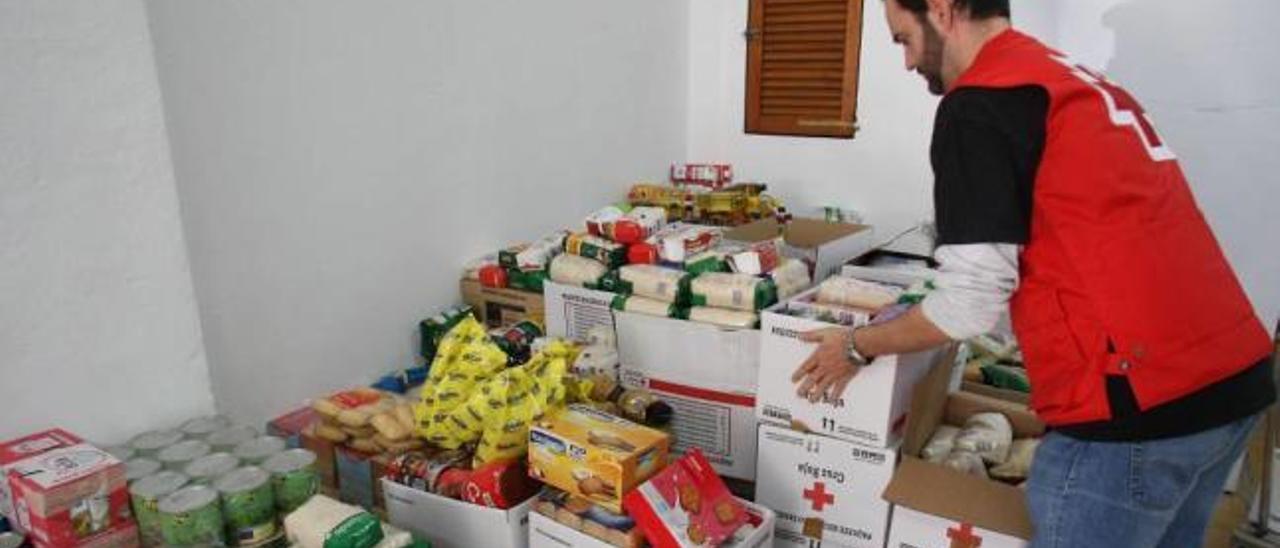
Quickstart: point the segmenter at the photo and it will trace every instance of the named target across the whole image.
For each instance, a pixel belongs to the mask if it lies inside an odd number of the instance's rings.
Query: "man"
[[[923,76],[931,93],[940,95],[931,150],[940,270],[936,291],[902,316],[868,328],[820,330],[804,337],[819,346],[793,377],[802,398],[836,398],[871,356],[917,351],[987,332],[1008,308],[1031,377],[1033,410],[1051,427],[1036,455],[1027,491],[1037,547],[1198,547],[1226,478],[1259,414],[1276,398],[1267,356],[1272,345],[1198,209],[1177,162],[1131,96],[1115,85],[1009,26],[1009,0],[884,0],[892,37],[905,51],[906,68]]]

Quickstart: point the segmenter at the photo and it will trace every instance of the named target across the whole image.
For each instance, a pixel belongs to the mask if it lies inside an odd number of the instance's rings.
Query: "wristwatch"
[[[856,366],[860,367],[868,365],[873,358],[868,357],[861,353],[856,347],[854,334],[855,334],[858,328],[855,328],[850,334],[849,342],[847,343],[846,354],[849,360]]]

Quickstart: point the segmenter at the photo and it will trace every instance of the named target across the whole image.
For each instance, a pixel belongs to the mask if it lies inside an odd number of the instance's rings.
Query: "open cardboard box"
[[[512,289],[483,287],[477,280],[463,278],[460,283],[462,300],[468,305],[472,307],[477,318],[482,323],[491,328],[506,326],[527,319],[533,320],[541,324],[545,318],[543,294],[528,292]]]
[[[533,497],[509,509],[489,508],[408,487],[383,478],[381,482],[387,510],[388,521],[391,525],[412,532],[416,538],[428,540],[434,548],[524,548],[529,545],[529,513],[537,498]]]
[[[782,255],[802,260],[813,266],[813,280],[817,282],[837,273],[843,264],[868,252],[876,247],[873,228],[869,226],[804,218],[795,218],[782,229],[775,219],[766,219],[731,229],[723,233],[726,240],[750,243],[763,241],[782,236],[784,243]]]
[[[944,398],[914,397],[903,445],[902,462],[884,492],[884,499],[895,505],[888,546],[892,548],[911,546],[922,548],[952,546],[951,542],[957,538],[971,542],[980,541],[983,548],[1022,547],[1032,537],[1032,526],[1022,490],[1006,483],[976,477],[921,460],[918,456],[940,424],[961,426],[970,416],[983,412],[1000,412],[1010,419],[1015,438],[1041,437],[1045,430],[1044,424],[1023,405],[965,392],[955,392]]]

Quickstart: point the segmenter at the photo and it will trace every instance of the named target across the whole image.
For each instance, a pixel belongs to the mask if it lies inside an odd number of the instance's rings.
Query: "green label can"
[[[240,460],[229,453],[221,452],[207,455],[191,462],[185,467],[184,472],[190,479],[192,484],[212,485],[219,477],[240,467]]]
[[[222,430],[231,426],[231,422],[225,417],[217,415],[192,419],[183,424],[179,429],[187,439],[198,439],[202,440],[213,433]]]
[[[139,529],[139,536],[144,547],[163,546],[159,505],[162,498],[177,491],[186,485],[188,480],[183,474],[171,471],[163,471],[133,482],[129,487],[131,503]]]
[[[217,452],[232,452],[236,447],[245,442],[255,438],[260,434],[253,427],[242,425],[225,428],[209,435],[204,439],[211,447],[212,451]]]
[[[259,466],[272,456],[285,450],[287,445],[284,439],[273,436],[265,435],[243,442],[234,449],[233,454],[247,465]]]
[[[152,475],[158,472],[162,469],[162,465],[159,461],[148,458],[135,458],[126,462],[126,480],[131,483]]]
[[[277,509],[281,515],[289,514],[305,503],[318,492],[320,481],[315,465],[317,458],[314,453],[306,449],[293,449],[275,455],[264,463],[263,467],[270,475]]]
[[[150,457],[157,454],[161,450],[182,440],[183,436],[180,432],[173,430],[162,430],[158,431],[153,431],[141,434],[130,440],[129,446],[135,450],[135,457]]]
[[[161,499],[159,506],[161,534],[165,546],[220,546],[225,544],[222,512],[220,508],[218,492],[206,486],[187,486]]]
[[[225,521],[228,544],[236,546],[252,545],[266,541],[276,534],[276,511],[270,476],[267,472],[256,466],[245,466],[224,475],[215,482],[214,486],[222,498],[222,511]]]
[[[166,447],[157,454],[156,459],[162,463],[166,469],[180,472],[185,469],[187,464],[210,453],[211,449],[207,443],[197,440],[185,440]]]

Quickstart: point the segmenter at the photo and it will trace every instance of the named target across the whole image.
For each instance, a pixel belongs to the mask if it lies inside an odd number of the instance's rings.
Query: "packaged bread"
[[[618,275],[628,293],[651,299],[668,303],[682,304],[688,302],[690,284],[693,277],[687,273],[682,271],[653,265],[628,265],[619,269]]]
[[[688,321],[710,324],[722,327],[737,328],[755,328],[758,324],[759,318],[757,313],[740,310],[732,310],[720,308],[704,307],[691,307],[688,312]]]
[[[391,395],[371,388],[357,388],[336,393],[313,401],[312,407],[322,418],[345,427],[357,429],[367,427],[373,416],[391,408],[394,404]]]
[[[755,312],[771,305],[777,301],[776,289],[772,281],[754,276],[738,273],[705,273],[696,278],[691,282],[692,305]]]
[[[608,272],[608,268],[598,261],[575,255],[565,254],[556,257],[550,264],[550,277],[552,281],[560,284],[578,287],[598,288],[601,280]]]
[[[955,450],[969,452],[979,455],[985,463],[995,465],[1003,464],[1008,458],[1012,440],[1012,427],[1007,417],[1000,413],[993,412],[975,414],[968,419],[955,441]]]
[[[832,277],[820,284],[816,300],[821,303],[832,304],[850,307],[874,310],[896,303],[902,292],[899,288],[887,285],[846,277]]]

